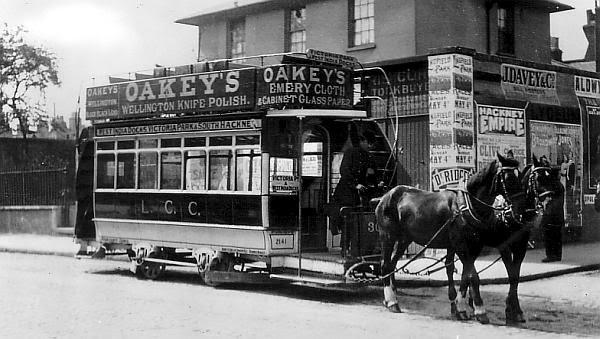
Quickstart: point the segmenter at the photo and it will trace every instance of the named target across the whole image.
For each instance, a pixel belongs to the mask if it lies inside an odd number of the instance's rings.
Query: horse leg
[[[389,235],[381,238],[381,274],[383,278],[384,290],[384,306],[390,311],[396,313],[400,313],[401,311],[398,305],[397,297],[394,288],[393,273],[396,263],[392,261],[392,253],[396,242]]]
[[[396,268],[397,262],[408,246],[409,242],[400,240],[393,241],[390,240],[382,242],[382,276],[390,275],[383,279],[384,285],[384,304],[390,312],[397,313],[401,313],[401,310],[399,306],[396,293],[394,272]]]
[[[454,281],[454,269],[455,271],[454,259],[455,255],[454,250],[448,249],[447,254],[445,261],[445,265],[447,277],[448,285],[448,299],[450,300],[451,312],[451,317],[456,317],[457,313],[457,309],[456,302],[457,294]]]
[[[520,270],[522,262],[525,256],[526,248],[526,243],[522,246],[518,246],[518,248],[513,248],[512,251],[508,249],[500,253],[508,274],[509,284],[509,291],[506,300],[505,316],[507,325],[513,325],[526,322],[518,298],[518,286],[520,278]]]
[[[477,320],[482,324],[489,324],[489,319],[480,294],[480,279],[473,262],[472,262],[470,278],[470,295],[473,301],[474,314]]]
[[[465,260],[459,255],[463,266],[463,269],[461,274],[461,278],[459,286],[459,292],[455,299],[456,311],[456,320],[467,320],[469,319],[466,302],[467,294],[470,281],[469,276],[468,266],[465,264]]]

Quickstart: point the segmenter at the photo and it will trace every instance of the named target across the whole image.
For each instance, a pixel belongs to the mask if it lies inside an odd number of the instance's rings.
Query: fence
[[[0,206],[11,206],[52,205],[67,206],[73,202],[74,180],[70,176],[67,168],[61,168],[59,169],[50,169],[0,172]]]

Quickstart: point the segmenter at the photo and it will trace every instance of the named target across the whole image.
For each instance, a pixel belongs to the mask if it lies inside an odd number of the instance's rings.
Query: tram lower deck
[[[256,115],[224,119],[190,117],[101,123],[94,126],[94,221],[97,241],[111,252],[126,251],[132,260],[133,270],[149,278],[155,278],[170,264],[196,265],[201,272],[240,273],[240,266],[249,265],[255,270],[257,262],[263,273],[281,273],[298,270],[342,278],[348,262],[342,254],[342,243],[349,232],[360,234],[355,226],[339,235],[334,234],[328,212],[334,190],[340,178],[340,165],[344,150],[351,142],[349,132],[352,128],[359,132],[371,131],[379,137],[378,149],[372,152],[383,168],[389,154],[388,144],[375,123],[355,120],[363,117],[364,112],[352,111],[355,116],[326,116],[319,110],[319,117],[276,117]],[[354,247],[375,243],[376,231],[371,222],[354,241]],[[204,126],[235,126],[235,128],[208,128]],[[347,220],[346,224],[357,224]]]

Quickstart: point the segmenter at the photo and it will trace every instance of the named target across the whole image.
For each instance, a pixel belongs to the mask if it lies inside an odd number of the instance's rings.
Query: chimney
[[[583,30],[586,37],[588,41],[588,47],[585,56],[584,61],[595,61],[596,48],[595,37],[595,13],[590,9],[586,10],[587,18],[587,24],[583,26]]]
[[[551,55],[552,59],[558,61],[562,62],[562,55],[563,51],[559,48],[559,38],[557,37],[551,37],[551,47],[550,45],[551,51]]]

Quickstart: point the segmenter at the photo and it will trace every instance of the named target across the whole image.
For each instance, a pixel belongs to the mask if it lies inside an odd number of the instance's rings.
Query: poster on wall
[[[553,168],[559,169],[560,173],[560,181],[565,189],[565,200],[564,207],[565,222],[566,226],[581,226],[582,194],[582,170],[583,166],[582,155],[582,133],[581,126],[561,123],[554,123],[542,121],[530,121],[531,149],[531,154],[538,158],[545,157]]]
[[[525,110],[520,108],[505,107],[477,104],[477,120],[478,124],[477,143],[477,168],[481,169],[496,158],[496,153],[506,156],[511,152],[514,158],[518,160],[522,169],[526,161],[525,115]]]
[[[370,100],[371,114],[375,118],[389,117],[397,113],[402,116],[407,115],[426,114],[428,107],[428,83],[427,64],[423,63],[417,63],[415,64],[403,65],[402,69],[386,70],[386,74],[381,74],[379,71],[371,75],[371,80],[369,90],[370,95],[376,97],[381,98],[381,100]]]
[[[438,190],[450,187],[462,186],[475,169],[473,95],[473,61],[471,57],[457,54],[429,56],[428,60],[429,94],[430,152],[431,190]]]
[[[589,174],[588,189],[595,189],[600,180],[600,79],[578,76],[574,76],[574,90],[579,99],[581,110],[587,112],[588,151],[587,168]]]
[[[589,149],[588,153],[589,159],[588,163],[589,179],[588,188],[593,189],[600,180],[600,107],[590,106],[585,106],[588,114],[588,131]]]

